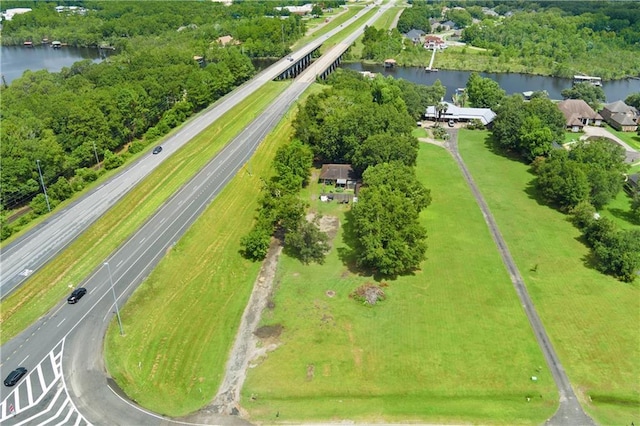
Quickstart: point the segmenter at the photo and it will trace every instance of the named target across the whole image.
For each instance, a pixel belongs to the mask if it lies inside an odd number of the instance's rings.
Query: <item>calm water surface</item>
[[[450,101],[456,89],[465,87],[471,71],[454,71],[442,70],[432,73],[426,72],[423,67],[409,67],[385,68],[380,65],[373,65],[358,63],[346,63],[339,66],[342,68],[346,68],[358,71],[367,71],[404,79],[416,83],[427,85],[432,85],[438,78],[447,90],[445,100]],[[513,73],[479,73],[480,76],[493,79],[509,94],[520,93],[527,91],[547,90],[551,99],[562,99],[561,91],[572,86],[572,80],[568,79]],[[604,81],[603,86],[607,103],[625,99],[631,93],[640,92],[640,79],[624,79],[626,80]]]
[[[63,67],[69,67],[79,60],[90,59],[97,63],[103,59],[105,55],[110,52],[93,48],[79,48],[66,46],[58,49],[54,49],[47,45],[28,48],[21,46],[0,46],[0,71],[7,84],[19,77],[28,69],[34,71],[46,69],[50,72],[57,72],[61,71]]]

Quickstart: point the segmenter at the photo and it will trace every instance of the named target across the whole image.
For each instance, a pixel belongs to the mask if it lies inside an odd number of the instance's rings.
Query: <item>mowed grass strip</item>
[[[279,338],[280,346],[249,372],[242,394],[242,406],[250,412],[250,420],[260,422],[279,421],[316,421],[399,422],[524,424],[541,423],[557,409],[557,393],[533,334],[481,214],[454,161],[443,148],[421,143],[417,169],[420,180],[432,191],[433,201],[421,218],[429,233],[427,259],[416,274],[388,282],[387,300],[374,307],[366,307],[349,298],[349,294],[363,282],[374,282],[372,278],[357,275],[343,264],[339,254],[345,249],[341,231],[333,241],[334,246],[323,265],[305,265],[284,255],[279,264],[273,303],[275,308],[264,313],[263,325],[281,324],[284,328]],[[319,184],[306,194],[324,215],[337,215],[342,222],[347,207],[333,203],[319,203],[317,199],[321,189]],[[327,291],[336,292],[329,298]]]
[[[286,82],[270,82],[232,110],[164,162],[149,176],[97,221],[55,259],[37,272],[15,292],[0,303],[1,343],[5,342],[16,335],[63,300],[70,291],[69,286],[78,286],[113,251],[179,188],[199,170],[229,141],[249,123],[280,93],[288,86]]]
[[[125,336],[120,336],[117,322],[112,322],[107,333],[105,345],[105,354],[108,370],[125,392],[139,404],[158,413],[173,416],[186,415],[210,403],[219,387],[230,350],[261,263],[249,262],[240,255],[240,238],[248,232],[253,224],[263,179],[268,180],[271,174],[271,164],[278,146],[290,139],[292,114],[286,113],[282,121],[262,143],[250,161],[250,166],[238,173],[174,247],[169,251],[150,276],[134,293],[121,312]],[[320,89],[317,85],[306,92],[304,97]]]
[[[585,408],[600,424],[629,424],[640,419],[640,317],[640,293],[638,283],[626,284],[598,272],[592,267],[588,249],[581,240],[579,231],[567,220],[567,216],[539,202],[532,184],[534,178],[527,165],[493,153],[487,146],[489,133],[460,130],[460,150],[463,157],[491,209],[524,279],[542,321],[578,397]]]

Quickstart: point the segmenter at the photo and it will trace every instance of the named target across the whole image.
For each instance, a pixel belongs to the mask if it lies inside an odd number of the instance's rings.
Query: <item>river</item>
[[[101,61],[107,53],[112,52],[91,48],[81,48],[65,46],[58,49],[54,49],[47,45],[30,47],[29,48],[21,46],[0,46],[0,52],[1,74],[7,84],[19,77],[28,69],[34,71],[45,69],[51,72],[57,72],[61,71],[63,67],[70,67],[74,63],[86,59],[90,59],[96,62]]]
[[[46,69],[52,72],[58,72],[64,67],[69,67],[78,60],[91,59],[97,62],[103,59],[105,55],[112,52],[90,48],[79,48],[66,46],[59,49],[54,49],[48,46],[37,46],[30,48],[19,46],[0,46],[1,73],[7,84],[21,76],[26,69],[35,70]],[[427,73],[422,67],[407,67],[385,68],[381,65],[374,65],[358,63],[344,63],[339,67],[362,71],[368,71],[391,76],[426,85],[432,85],[438,78],[447,89],[446,100],[450,100],[456,88],[464,87],[471,72],[442,70],[438,72]],[[562,99],[560,92],[564,89],[571,87],[572,83],[571,79],[511,73],[478,73],[483,77],[487,77],[497,81],[507,94],[520,93],[526,91],[547,90],[551,99]],[[629,94],[640,92],[640,79],[624,79],[626,80],[604,81],[603,86],[607,102],[625,99]],[[253,64],[259,68],[270,65],[270,61],[257,62]]]
[[[374,65],[358,63],[343,63],[339,67],[360,71],[367,71],[397,78],[401,78],[416,83],[427,85],[432,85],[438,78],[447,90],[445,100],[450,101],[456,89],[465,87],[471,71],[459,71],[441,70],[437,72],[427,72],[421,67],[407,67],[385,68],[381,65]],[[546,90],[551,99],[562,99],[561,90],[572,87],[572,79],[512,73],[487,73],[481,72],[480,76],[495,80],[507,94],[521,93],[527,91],[533,91]],[[604,81],[602,86],[606,96],[606,102],[612,102],[625,99],[631,93],[640,92],[640,79],[623,79],[625,80]]]

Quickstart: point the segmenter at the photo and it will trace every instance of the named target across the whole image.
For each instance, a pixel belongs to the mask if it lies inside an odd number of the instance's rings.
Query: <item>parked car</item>
[[[4,381],[4,385],[9,387],[13,386],[27,373],[27,369],[23,367],[18,367],[10,373],[9,374]]]
[[[74,304],[78,302],[87,292],[86,288],[81,287],[76,289],[75,289],[68,298],[67,300],[69,304]]]
[[[160,154],[158,153],[162,152],[162,148],[163,150],[162,146],[157,146],[153,149],[152,153],[155,154]]]
[[[454,127],[455,123],[453,119],[450,119],[448,122],[448,126],[450,127]]]

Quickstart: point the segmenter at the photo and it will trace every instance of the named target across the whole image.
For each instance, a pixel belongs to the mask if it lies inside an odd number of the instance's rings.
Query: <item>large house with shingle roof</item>
[[[568,99],[557,103],[558,107],[565,117],[566,121],[566,127],[570,129],[573,133],[580,131],[587,125],[601,126],[602,116],[594,111],[584,100],[578,99]]]
[[[627,132],[632,132],[636,131],[638,127],[639,113],[637,109],[620,100],[615,102],[607,104],[604,107],[599,113],[607,123],[617,130]]]

